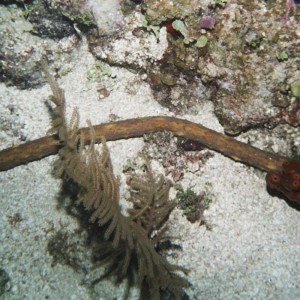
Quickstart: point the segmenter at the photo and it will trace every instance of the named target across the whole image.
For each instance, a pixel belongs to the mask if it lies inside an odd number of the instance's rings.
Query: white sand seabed
[[[210,231],[204,226],[189,223],[181,214],[181,210],[175,209],[170,218],[170,235],[177,237],[174,241],[182,246],[183,251],[176,251],[175,257],[168,257],[171,261],[190,269],[188,276],[192,286],[187,292],[191,299],[300,299],[300,212],[288,206],[283,200],[268,195],[265,187],[264,174],[254,169],[238,163],[216,153],[198,173],[185,175],[182,185],[187,186],[194,186],[196,191],[202,191],[205,185],[209,184],[209,191],[212,202],[205,214],[206,221],[210,226]],[[61,186],[61,180],[52,177],[52,163],[57,157],[53,156],[0,173],[0,267],[8,273],[11,279],[10,289],[1,299],[56,299],[95,299],[95,295],[82,283],[86,275],[61,264],[52,265],[53,260],[47,250],[47,243],[50,236],[49,228],[58,229],[62,226],[71,230],[79,227],[76,219],[66,215],[65,210],[57,208],[57,200]],[[87,82],[86,73],[93,65],[94,59],[85,49],[81,48],[76,65],[70,73],[58,80],[61,87],[65,88],[68,117],[74,107],[78,107],[82,126],[86,126],[86,120],[90,119],[94,125],[108,121],[111,114],[117,115],[121,119],[151,115],[171,115],[166,109],[161,107],[153,98],[149,86],[140,79],[140,75],[131,73],[126,70],[117,69],[117,77],[109,97],[99,100],[96,82]],[[22,91],[1,84],[1,111],[8,102],[15,105],[19,111],[16,122],[25,122],[27,138],[31,140],[45,135],[50,125],[50,117],[45,102],[51,93],[49,86],[31,90]],[[134,159],[143,146],[143,139],[136,138],[108,143],[110,149],[116,175],[120,174],[127,159]],[[211,128],[221,131],[222,129],[212,111],[212,103],[206,103],[197,116],[185,116],[190,120],[202,123]],[[107,281],[105,287],[101,282],[98,292],[100,299],[112,299],[116,296],[120,299],[122,287],[118,289]],[[5,131],[1,133],[1,149],[6,148],[20,141]],[[8,220],[17,213],[21,215],[22,221],[13,226]],[[128,87],[136,91],[128,93]],[[133,292],[132,299],[136,298]]]

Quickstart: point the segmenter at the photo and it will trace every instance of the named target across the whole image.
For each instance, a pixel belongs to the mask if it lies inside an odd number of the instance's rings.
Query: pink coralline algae
[[[209,16],[204,16],[199,22],[199,26],[204,29],[212,29],[214,27],[215,23],[215,19],[213,17]]]

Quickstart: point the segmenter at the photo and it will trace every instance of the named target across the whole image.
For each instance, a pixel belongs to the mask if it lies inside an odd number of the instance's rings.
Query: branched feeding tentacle
[[[139,287],[148,286],[153,299],[157,299],[161,289],[168,289],[178,300],[181,296],[183,287],[188,286],[188,282],[173,272],[174,267],[156,252],[154,243],[150,240],[152,232],[158,229],[174,207],[173,203],[168,200],[170,184],[165,181],[163,177],[156,179],[151,170],[149,162],[147,162],[146,181],[135,176],[134,183],[133,210],[129,211],[128,218],[122,214],[119,207],[119,182],[113,173],[112,165],[108,149],[104,138],[102,138],[102,148],[100,153],[95,149],[96,135],[93,125],[88,121],[90,142],[86,150],[84,146],[84,133],[79,130],[79,114],[75,109],[67,126],[65,119],[65,107],[64,94],[47,70],[45,72],[53,92],[52,100],[56,106],[57,118],[53,121],[54,131],[58,133],[59,138],[64,144],[59,153],[59,163],[63,166],[60,171],[77,183],[81,189],[77,202],[92,212],[90,220],[97,223],[100,227],[105,226],[105,230],[103,247],[107,247],[107,242],[111,243],[110,252],[106,249],[102,262],[113,261],[111,266],[117,265],[116,270],[121,270],[121,274],[116,274],[123,278],[130,269],[136,274],[135,284]],[[154,218],[147,217],[148,214],[153,214]]]

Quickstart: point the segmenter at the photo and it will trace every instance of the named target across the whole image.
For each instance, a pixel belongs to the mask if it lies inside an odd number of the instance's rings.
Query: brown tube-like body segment
[[[41,159],[50,155],[56,154],[60,148],[58,140],[56,134],[51,136],[47,136],[9,148],[0,151],[0,171],[5,171],[20,165],[29,163],[30,162]]]
[[[283,163],[287,161],[287,158],[267,152],[238,141],[233,138],[217,132],[195,123],[174,117],[159,116],[157,117],[148,117],[131,119],[120,121],[112,122],[94,126],[96,137],[99,142],[102,136],[108,140],[116,140],[142,136],[144,134],[162,131],[169,131],[176,135],[200,142],[207,147],[211,149],[219,152],[237,161],[245,163],[249,165],[267,172],[280,170]],[[0,151],[0,171],[4,171],[19,165],[43,158],[49,155],[57,153],[60,147],[57,135],[45,137],[14,147]],[[84,139],[86,144],[90,143],[89,128],[83,128],[79,130],[84,135]]]

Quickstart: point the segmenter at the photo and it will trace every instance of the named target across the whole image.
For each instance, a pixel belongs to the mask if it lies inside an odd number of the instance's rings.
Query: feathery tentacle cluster
[[[159,299],[161,290],[166,289],[173,293],[176,299],[180,299],[182,295],[182,288],[188,286],[188,282],[174,271],[178,270],[185,271],[183,268],[170,264],[155,251],[155,244],[158,240],[157,236],[151,240],[154,230],[158,230],[174,207],[173,203],[168,200],[170,183],[162,177],[156,178],[153,174],[148,163],[146,179],[134,177],[132,181],[132,196],[133,208],[129,212],[129,216],[124,216],[119,209],[119,183],[114,175],[110,157],[106,142],[102,138],[102,148],[100,154],[95,148],[95,130],[89,121],[90,143],[86,149],[84,145],[84,135],[79,130],[79,113],[75,109],[68,125],[65,116],[65,100],[63,91],[48,71],[44,71],[53,92],[52,101],[56,106],[55,111],[57,115],[52,124],[51,133],[57,133],[64,146],[59,151],[59,159],[55,166],[58,173],[72,179],[79,185],[81,190],[76,204],[81,204],[88,210],[92,212],[91,217],[91,222],[98,222],[99,226],[105,226],[106,230],[104,237],[105,241],[98,245],[99,255],[99,263],[109,263],[114,269],[111,273],[121,272],[116,274],[119,278],[124,279],[128,273],[135,274],[134,284],[139,288],[147,287],[152,299]]]

